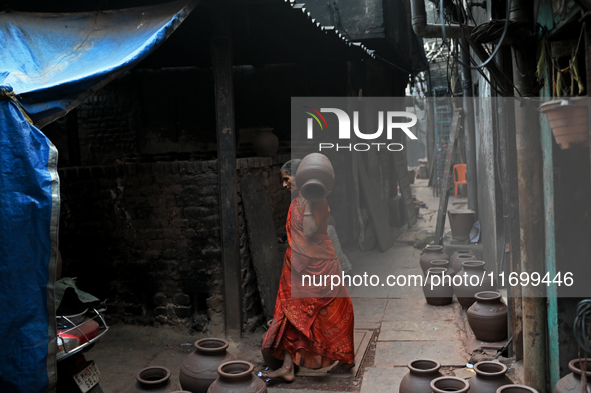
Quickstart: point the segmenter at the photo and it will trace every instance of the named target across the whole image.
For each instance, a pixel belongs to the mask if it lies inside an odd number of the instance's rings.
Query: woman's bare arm
[[[315,202],[310,201],[306,200],[305,205],[303,223],[303,232],[306,237],[310,237],[314,235],[318,231],[319,227],[314,216],[314,206]]]

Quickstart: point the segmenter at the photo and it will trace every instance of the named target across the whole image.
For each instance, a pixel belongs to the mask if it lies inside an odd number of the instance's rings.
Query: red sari
[[[351,300],[345,286],[341,286],[332,291],[313,290],[315,297],[292,297],[292,280],[300,280],[301,275],[343,275],[335,252],[327,232],[327,221],[330,215],[326,200],[315,204],[314,217],[318,227],[318,232],[309,238],[303,235],[303,217],[304,207],[300,207],[296,197],[290,207],[286,225],[289,244],[284,261],[272,324],[264,339],[262,348],[278,359],[284,359],[284,350],[292,355],[294,363],[303,367],[315,369],[329,366],[335,362],[354,363],[354,314]],[[330,280],[328,284],[330,290]]]

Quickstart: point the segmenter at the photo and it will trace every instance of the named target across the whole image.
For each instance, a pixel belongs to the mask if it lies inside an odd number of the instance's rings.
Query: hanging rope
[[[29,124],[33,125],[33,121],[30,118],[26,112],[21,106],[18,101],[14,92],[11,87],[7,86],[7,87],[2,86],[0,94],[0,99],[5,100],[9,100],[15,103]]]

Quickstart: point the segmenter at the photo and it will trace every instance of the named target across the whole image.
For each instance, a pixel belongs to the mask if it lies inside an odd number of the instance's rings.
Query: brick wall
[[[188,324],[199,330],[208,329],[212,332],[223,332],[222,270],[219,219],[217,160],[65,168],[60,170],[62,205],[60,227],[60,247],[64,260],[64,276],[77,277],[79,286],[101,298],[107,298],[110,306],[109,315],[131,322],[150,323],[156,321],[174,324]],[[238,177],[251,172],[262,180],[272,209],[275,227],[280,232],[284,231],[290,195],[281,188],[279,171],[281,166],[290,157],[256,158],[237,159]],[[247,239],[240,193],[238,201],[241,266],[242,270],[243,314],[246,329],[251,329],[261,322],[261,307]]]

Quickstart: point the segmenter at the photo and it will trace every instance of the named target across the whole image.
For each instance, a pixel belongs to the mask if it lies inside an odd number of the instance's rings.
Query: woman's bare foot
[[[339,364],[332,368],[328,371],[329,373],[338,374],[342,374],[346,372],[355,366],[355,362],[347,363],[340,363],[339,361]]]
[[[269,372],[263,372],[262,375],[264,378],[277,379],[281,379],[287,382],[292,382],[295,378],[293,367],[291,367],[286,370],[283,365],[282,367],[276,370]]]

